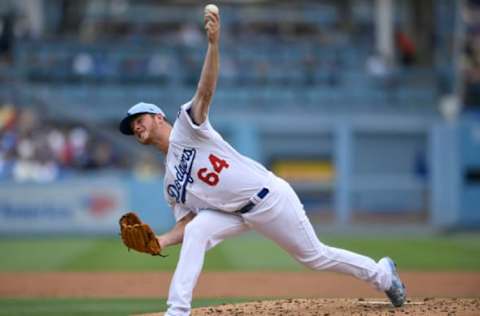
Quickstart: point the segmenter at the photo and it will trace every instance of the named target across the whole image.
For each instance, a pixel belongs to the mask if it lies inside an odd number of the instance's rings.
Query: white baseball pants
[[[319,241],[298,197],[288,183],[276,176],[271,185],[269,194],[249,212],[240,216],[235,214],[209,210],[203,210],[186,226],[180,255],[170,287],[167,303],[169,307],[165,316],[179,316],[190,315],[192,295],[193,290],[203,266],[205,253],[226,238],[231,237],[252,229],[274,241],[298,261],[313,270],[327,270],[348,274],[368,282],[382,292],[391,286],[391,274],[371,258],[341,249],[327,246]]]

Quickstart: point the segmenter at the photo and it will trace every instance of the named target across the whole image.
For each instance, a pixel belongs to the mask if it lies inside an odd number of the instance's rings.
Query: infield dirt
[[[225,298],[229,297],[248,298],[282,297],[287,299],[260,301],[231,305],[224,305],[195,309],[191,315],[316,315],[326,316],[349,315],[424,315],[467,316],[480,315],[480,273],[474,272],[402,272],[401,276],[407,286],[409,301],[403,308],[393,308],[385,299],[384,295],[374,290],[367,284],[348,276],[338,274],[321,272],[205,272],[201,276],[193,298]],[[159,272],[128,273],[120,272],[48,272],[42,273],[17,272],[13,273],[0,273],[0,297],[19,298],[155,298],[167,296],[171,273]],[[162,315],[162,312],[147,315]]]

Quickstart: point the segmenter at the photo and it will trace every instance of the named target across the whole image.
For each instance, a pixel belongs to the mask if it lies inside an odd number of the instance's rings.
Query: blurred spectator
[[[15,109],[12,107],[14,106],[6,105],[2,107],[0,107],[0,131],[7,130],[11,128],[15,121],[16,114]]]
[[[402,84],[398,77],[398,74],[394,68],[386,62],[384,58],[379,54],[372,54],[367,58],[366,65],[366,70],[368,74],[372,79],[372,84],[373,88],[378,89],[382,89],[385,93],[386,99],[389,104],[398,104],[399,100],[398,99],[397,91]]]
[[[416,55],[416,49],[415,45],[413,41],[405,32],[401,31],[395,31],[395,40],[401,64],[404,66],[410,66],[415,63]]]
[[[108,168],[114,164],[115,159],[111,145],[105,142],[98,142],[92,144],[90,149],[91,151],[90,160],[87,168],[95,170],[95,169]]]
[[[66,141],[65,137],[62,133],[61,131],[56,128],[52,128],[48,133],[46,136],[47,138],[48,145],[51,149],[56,160],[58,161],[62,161],[63,159],[63,150],[65,146]]]
[[[80,127],[75,127],[68,133],[68,142],[70,146],[72,153],[72,160],[74,165],[78,167],[82,167],[85,163],[86,157],[87,145],[89,141],[89,136],[87,132],[84,128]]]
[[[367,72],[374,80],[378,82],[382,82],[388,77],[389,73],[389,69],[384,59],[381,55],[377,54],[371,54],[367,59],[366,64],[366,68]]]
[[[470,43],[471,47],[470,51],[467,51],[466,61],[465,78],[465,104],[468,106],[480,108],[480,38],[475,40]]]
[[[473,107],[480,108],[480,1],[474,1],[470,0],[467,5],[466,17],[467,30],[464,53],[464,77],[465,89],[464,102],[467,107],[471,108]]]
[[[0,62],[2,58],[6,62],[11,62],[11,54],[13,45],[14,37],[14,21],[15,17],[12,13],[8,13],[0,18]]]
[[[0,180],[12,180],[22,182],[47,182],[56,180],[71,171],[98,170],[109,168],[121,168],[113,147],[110,143],[95,138],[82,126],[68,125],[59,128],[53,123],[41,121],[35,113],[29,109],[20,110],[10,106],[0,107]]]
[[[93,73],[94,69],[94,62],[92,56],[88,53],[79,53],[74,57],[73,62],[73,70],[75,75],[83,76],[87,76]]]

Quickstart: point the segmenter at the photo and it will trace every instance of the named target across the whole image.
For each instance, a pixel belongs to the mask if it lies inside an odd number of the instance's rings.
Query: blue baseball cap
[[[160,114],[165,117],[167,117],[162,110],[156,105],[142,102],[140,102],[133,106],[127,111],[126,115],[119,124],[119,128],[120,132],[126,135],[132,135],[133,133],[130,124],[132,119],[141,114],[149,113],[150,114]]]

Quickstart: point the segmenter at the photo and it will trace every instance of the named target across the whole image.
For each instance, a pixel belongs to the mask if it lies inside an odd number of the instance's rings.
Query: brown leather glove
[[[119,220],[121,235],[123,243],[127,246],[129,250],[133,249],[139,252],[162,256],[161,253],[161,247],[157,239],[155,234],[152,230],[148,224],[143,223],[137,215],[132,212],[130,212],[123,215]]]

